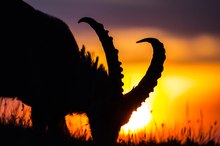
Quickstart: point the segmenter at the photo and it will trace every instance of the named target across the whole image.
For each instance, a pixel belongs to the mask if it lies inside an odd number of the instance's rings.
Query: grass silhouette
[[[180,128],[168,129],[164,123],[160,124],[154,123],[155,130],[148,133],[146,131],[132,132],[126,135],[126,140],[118,140],[117,146],[126,146],[130,145],[141,146],[220,146],[219,127],[219,123],[215,120],[208,130],[205,131],[203,128],[203,119],[201,119],[194,122],[199,125],[197,129],[192,126],[194,121],[187,121],[185,125],[177,126]],[[5,146],[10,145],[20,145],[24,146],[29,145],[35,146],[39,145],[58,145],[56,142],[50,141],[47,137],[43,137],[35,133],[31,127],[31,119],[28,119],[26,116],[30,110],[24,105],[16,99],[9,98],[9,99],[4,98],[0,98],[0,104],[1,108],[0,113],[0,138],[1,136],[0,144]],[[79,138],[74,138],[70,133],[66,138],[65,143],[59,144],[65,146],[71,146],[75,145],[82,146],[92,146],[93,144],[92,140],[78,137]],[[14,108],[9,109],[9,106],[14,105]],[[18,102],[16,104],[12,102]]]
[[[209,130],[205,131],[201,130],[204,127],[200,127],[200,130],[196,130],[189,123],[185,126],[182,126],[182,128],[166,129],[166,128],[165,124],[161,124],[161,125],[160,129],[158,125],[156,125],[158,129],[156,131],[152,132],[152,131],[148,133],[148,135],[143,131],[138,132],[140,133],[130,133],[126,135],[127,137],[126,141],[120,140],[121,139],[117,140],[123,145],[169,145],[174,146],[172,145],[187,146],[191,145],[194,146],[207,146],[211,145],[215,146],[220,145],[220,138],[218,134],[219,130],[219,126],[216,121],[210,126]]]

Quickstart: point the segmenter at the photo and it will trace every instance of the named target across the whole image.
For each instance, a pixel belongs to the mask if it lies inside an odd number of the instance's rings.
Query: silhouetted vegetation
[[[145,38],[136,43],[148,42],[152,45],[154,53],[151,63],[146,73],[138,85],[125,95],[123,95],[122,82],[123,77],[121,63],[118,58],[118,51],[114,46],[112,37],[108,35],[108,31],[104,29],[103,25],[90,18],[86,17],[79,20],[79,22],[86,22],[95,30],[103,46],[106,56],[108,67],[108,73],[102,66],[98,66],[98,58],[92,60],[91,54],[84,49],[80,50],[69,28],[62,20],[48,15],[35,9],[24,2],[20,0],[4,1],[2,5],[12,12],[5,12],[2,19],[1,28],[4,28],[1,34],[3,39],[1,45],[4,46],[0,51],[0,67],[1,71],[0,96],[9,97],[17,97],[32,107],[31,118],[24,123],[22,119],[27,119],[15,113],[9,113],[10,117],[6,117],[7,108],[4,108],[0,128],[0,135],[1,139],[0,144],[5,145],[30,145],[43,146],[52,145],[63,146],[78,145],[80,146],[93,145],[97,146],[130,145],[196,145],[200,144],[190,137],[190,128],[187,127],[186,141],[184,144],[174,137],[170,137],[166,141],[158,143],[153,137],[150,141],[144,141],[137,144],[130,142],[126,144],[116,144],[116,140],[121,126],[129,121],[130,115],[149,95],[157,84],[163,70],[163,64],[166,58],[164,46],[157,38]],[[93,137],[93,141],[86,141],[73,139],[67,130],[64,117],[67,114],[73,112],[85,112],[88,116]],[[206,141],[205,145],[215,145],[211,135]],[[22,103],[14,108],[16,113],[21,106],[25,116],[24,104]],[[4,107],[8,103],[3,103]]]
[[[75,139],[69,134],[62,134],[59,140],[50,139],[49,135],[47,135],[47,132],[43,138],[42,135],[37,135],[30,123],[27,127],[27,119],[30,119],[22,114],[30,114],[23,111],[26,106],[21,103],[16,99],[8,98],[9,102],[5,101],[5,98],[1,98],[1,108],[0,122],[1,120],[0,129],[0,136],[1,138],[0,145],[9,146],[13,145],[24,146],[35,146],[43,145],[47,146],[51,145],[64,146],[94,146],[94,142],[90,139],[86,142],[84,138],[79,138]],[[121,143],[114,144],[117,146],[175,146],[219,146],[220,142],[220,136],[218,139],[219,126],[218,122],[214,121],[213,123],[207,131],[202,130],[203,128],[201,124],[197,132],[194,128],[196,127],[191,126],[192,121],[188,121],[185,126],[178,128],[180,129],[172,130],[166,129],[166,124],[162,123],[161,126],[157,125],[158,131],[150,133],[144,137],[150,137],[145,140],[142,136],[138,142],[133,139],[138,138],[138,137],[138,133],[133,133],[133,136],[129,135],[131,141],[125,142],[121,141]],[[16,106],[11,109],[7,108],[12,104]],[[198,125],[200,121],[196,121]],[[18,115],[22,115],[19,118]],[[170,133],[167,135],[164,133]],[[167,130],[170,132],[165,132]]]
[[[12,124],[3,125],[5,124],[0,124],[0,136],[1,138],[0,145],[7,146],[15,145],[20,146],[35,146],[43,145],[47,146],[51,145],[70,146],[93,146],[93,142],[91,141],[86,141],[78,139],[75,139],[71,137],[66,137],[65,142],[59,144],[54,141],[50,141],[46,138],[42,139],[39,139],[40,136],[35,135],[32,128],[26,128],[19,126],[17,126],[11,123]],[[202,136],[207,138],[202,142],[200,142],[195,139],[186,138],[186,141],[184,142],[181,140],[175,137],[170,137],[164,141],[158,142],[152,137],[152,139],[148,141],[144,141],[137,144],[131,143],[132,142],[125,143],[115,144],[115,146],[219,146],[219,142],[218,144],[214,139],[207,139],[210,137],[207,135],[202,135]]]

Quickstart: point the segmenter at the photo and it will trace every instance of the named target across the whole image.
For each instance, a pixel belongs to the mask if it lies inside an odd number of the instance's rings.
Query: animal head
[[[132,89],[131,91],[124,95],[123,94],[123,84],[122,79],[124,76],[122,73],[123,70],[121,66],[121,63],[118,58],[118,50],[114,46],[112,37],[108,35],[108,31],[104,29],[104,26],[91,18],[86,17],[79,20],[79,23],[84,22],[88,23],[96,32],[102,44],[105,54],[107,62],[108,68],[108,72],[104,70],[100,70],[96,67],[93,73],[89,72],[86,76],[93,76],[89,82],[87,79],[86,83],[92,82],[92,86],[89,87],[90,94],[86,96],[92,96],[92,98],[88,104],[86,112],[89,118],[92,132],[94,140],[100,144],[106,143],[105,144],[113,143],[117,138],[118,132],[121,126],[128,121],[133,110],[140,106],[143,101],[147,98],[157,84],[157,79],[161,77],[161,73],[163,70],[163,64],[166,58],[165,54],[165,50],[163,45],[158,39],[154,38],[144,38],[136,43],[148,42],[152,45],[153,49],[153,57],[150,65],[146,73],[137,86]],[[97,66],[97,58],[96,61],[92,63],[90,63],[92,67],[96,66]],[[86,58],[91,58],[89,54]],[[84,52],[84,50],[81,51]]]
[[[140,105],[149,95],[149,93],[153,91],[153,89],[157,84],[157,79],[161,77],[161,73],[163,70],[163,64],[165,60],[166,56],[165,55],[165,50],[163,45],[158,39],[154,38],[146,38],[136,42],[139,43],[146,42],[151,43],[154,52],[153,57],[150,65],[145,75],[141,80],[138,85],[131,90],[131,91],[124,95],[123,94],[123,88],[122,88],[124,84],[121,79],[125,76],[122,73],[123,70],[121,66],[122,63],[119,61],[118,52],[113,43],[113,39],[112,37],[108,35],[108,30],[105,30],[103,25],[97,22],[93,19],[88,17],[85,17],[81,19],[80,18],[79,23],[83,22],[87,23],[94,29],[100,40],[104,50],[107,62],[108,68],[107,79],[109,87],[110,88],[108,94],[110,94],[110,96],[106,94],[110,99],[111,101],[115,100],[119,103],[121,107],[125,106],[128,110],[127,106],[130,105],[134,105],[132,106],[132,110]],[[97,66],[97,58],[94,64]]]

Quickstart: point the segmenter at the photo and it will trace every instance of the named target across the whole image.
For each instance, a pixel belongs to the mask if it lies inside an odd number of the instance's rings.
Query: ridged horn
[[[81,18],[78,23],[84,22],[89,24],[95,31],[99,38],[104,49],[108,66],[108,72],[110,80],[111,81],[114,88],[115,89],[111,89],[117,93],[122,95],[123,90],[122,88],[123,84],[122,79],[124,77],[122,73],[122,70],[124,70],[120,67],[121,63],[118,58],[118,51],[114,46],[112,37],[108,35],[108,31],[104,29],[104,26],[93,19],[88,17],[83,17],[85,18]]]
[[[127,104],[132,106],[130,110],[134,110],[140,106],[142,102],[144,102],[147,97],[149,97],[149,93],[153,91],[154,87],[157,85],[157,81],[161,76],[161,74],[163,70],[163,64],[166,58],[165,54],[165,50],[163,45],[158,39],[154,38],[146,38],[139,41],[137,41],[137,43],[146,42],[152,43],[151,44],[153,48],[153,57],[151,61],[150,65],[145,75],[141,80],[138,85],[129,92],[130,93],[125,94],[125,99]]]

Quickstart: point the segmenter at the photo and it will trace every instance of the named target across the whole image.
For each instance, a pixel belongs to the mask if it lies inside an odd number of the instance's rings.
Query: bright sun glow
[[[161,116],[166,114],[166,110],[161,111],[160,108],[165,109],[164,103],[165,104],[167,105],[168,101],[171,101],[181,95],[188,91],[192,87],[194,83],[193,80],[179,76],[165,76],[164,78],[159,80],[157,87],[154,89],[155,91],[151,93],[149,98],[147,98],[145,102],[143,102],[141,106],[135,111],[133,111],[133,112],[128,123],[122,126],[121,129],[120,134],[122,134],[126,135],[132,132],[133,133],[137,130],[145,129],[149,124],[152,120],[152,118],[162,121],[165,117]],[[130,83],[131,85],[131,80],[136,85],[139,81],[139,79],[135,78],[130,78]]]
[[[138,129],[140,129],[144,127],[151,121],[152,117],[151,110],[149,102],[148,103],[147,101],[142,103],[141,107],[138,108],[137,111],[133,111],[133,112],[128,123],[121,127],[121,130],[126,133],[130,131],[132,131],[132,132]]]

